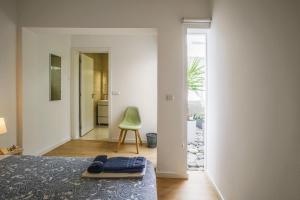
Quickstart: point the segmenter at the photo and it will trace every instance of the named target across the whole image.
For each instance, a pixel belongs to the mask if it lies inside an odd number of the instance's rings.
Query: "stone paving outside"
[[[196,131],[196,136],[193,142],[188,143],[188,147],[187,148],[188,154],[187,158],[188,162],[188,170],[195,171],[203,171],[204,169],[204,156],[205,158],[204,149],[205,145],[204,138],[204,130],[202,129],[197,128]]]

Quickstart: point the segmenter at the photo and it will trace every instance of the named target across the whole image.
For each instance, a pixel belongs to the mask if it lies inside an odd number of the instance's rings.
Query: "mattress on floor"
[[[109,179],[122,178],[143,178],[143,177],[146,173],[147,167],[145,167],[142,172],[124,173],[113,173],[109,172],[93,173],[89,173],[87,170],[83,172],[81,177],[86,178],[93,178],[104,179],[111,178]],[[148,164],[144,165],[147,166],[147,165]]]
[[[147,166],[145,175],[143,178],[133,179],[96,179],[82,178],[81,175],[94,159],[90,158],[66,157],[22,156],[11,156],[0,160],[0,199],[86,199],[117,200],[129,199],[144,200],[157,200],[156,183],[156,178],[153,166],[150,161],[147,161]]]

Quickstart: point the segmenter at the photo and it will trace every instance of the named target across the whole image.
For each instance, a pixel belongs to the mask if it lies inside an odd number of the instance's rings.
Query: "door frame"
[[[81,53],[108,53],[108,105],[108,120],[109,138],[110,136],[111,113],[112,108],[111,89],[112,82],[111,77],[111,59],[112,53],[111,48],[107,47],[73,47],[71,50],[71,56],[70,81],[70,103],[71,125],[71,138],[74,139],[78,139],[81,137],[80,130],[80,108],[79,110],[80,104],[80,82],[79,78],[80,74],[80,68],[79,57]]]
[[[206,94],[206,99],[205,104],[206,110],[205,117],[204,138],[205,147],[204,148],[204,168],[203,172],[207,170],[207,139],[208,109],[208,37],[209,27],[203,26],[200,24],[183,24],[183,47],[184,56],[183,54],[184,76],[184,89],[185,101],[184,105],[185,109],[184,122],[184,138],[183,138],[185,149],[185,157],[184,162],[185,160],[186,171],[188,171],[187,160],[187,139],[188,135],[187,128],[188,110],[188,90],[187,79],[188,57],[188,52],[187,41],[188,29],[197,29],[199,30],[199,34],[205,34],[206,36],[206,64],[205,68],[206,73],[205,76]]]

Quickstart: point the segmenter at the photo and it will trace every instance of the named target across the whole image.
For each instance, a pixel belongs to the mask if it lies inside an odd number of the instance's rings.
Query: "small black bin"
[[[157,144],[157,133],[148,133],[146,134],[147,140],[147,146],[150,148],[156,148]]]

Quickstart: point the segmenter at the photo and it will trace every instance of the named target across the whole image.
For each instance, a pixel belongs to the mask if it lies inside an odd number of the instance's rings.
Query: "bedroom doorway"
[[[109,139],[109,98],[108,94],[109,76],[109,71],[108,67],[109,63],[109,52],[97,53],[87,53],[81,52],[79,55],[79,131],[81,140],[102,140],[104,141]]]

